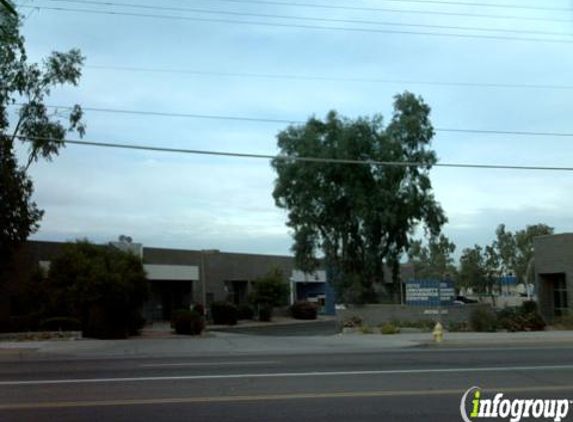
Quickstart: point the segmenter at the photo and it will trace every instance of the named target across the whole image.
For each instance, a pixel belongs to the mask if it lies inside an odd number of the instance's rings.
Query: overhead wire
[[[268,123],[291,124],[304,124],[305,121],[298,119],[266,118],[260,117],[220,115],[192,113],[186,113],[164,112],[145,110],[135,110],[111,108],[87,107],[82,106],[82,110],[95,112],[125,114],[164,117],[189,118],[198,119],[239,121]],[[495,130],[458,128],[436,127],[435,131],[440,132],[471,133],[505,135],[530,136],[559,137],[573,137],[573,132],[569,133],[565,132],[529,131],[503,130]],[[71,109],[74,107],[57,105],[45,105],[49,108],[60,109]],[[17,106],[23,106],[20,102]]]
[[[569,7],[556,7],[534,6],[530,6],[514,4],[487,3],[465,2],[446,0],[442,1],[436,0],[378,0],[382,2],[405,3],[440,5],[443,5],[450,6],[448,5],[485,8],[499,8],[514,9],[538,11],[548,11],[569,12],[573,10]]]
[[[549,31],[539,31],[499,28],[492,28],[469,26],[441,25],[410,23],[405,23],[371,20],[347,19],[339,19],[278,14],[240,12],[232,11],[182,7],[147,5],[129,3],[117,1],[72,0],[43,0],[46,1],[93,5],[106,6],[115,6],[138,9],[148,10],[171,11],[179,11],[195,13],[220,15],[278,19],[332,23],[342,23],[368,25],[375,25],[437,29],[472,31],[507,33],[560,36],[573,36],[573,33]]]
[[[356,6],[345,6],[329,4],[323,4],[296,2],[291,2],[276,0],[210,0],[215,1],[229,3],[238,3],[276,5],[319,9],[344,10],[365,11],[375,11],[393,13],[423,15],[446,16],[496,19],[534,21],[557,22],[570,23],[571,19],[566,19],[543,17],[489,14],[477,13],[428,10],[396,9]]]
[[[213,156],[239,158],[246,158],[270,160],[309,162],[331,164],[370,165],[397,167],[418,167],[428,169],[434,167],[476,169],[518,170],[523,171],[560,171],[573,172],[573,167],[541,166],[505,165],[495,164],[457,163],[439,163],[432,164],[417,162],[385,161],[371,160],[340,159],[305,156],[278,155],[246,153],[223,151],[189,149],[161,147],[149,145],[117,143],[94,141],[62,139],[64,140],[46,137],[32,137],[17,135],[16,137],[24,141],[35,141],[40,140],[65,144],[122,149],[137,150],[155,152],[187,154]]]
[[[396,79],[389,79],[346,77],[338,77],[315,75],[280,74],[264,73],[251,73],[231,72],[209,71],[190,69],[156,68],[150,67],[125,66],[109,65],[88,65],[85,66],[86,69],[96,69],[116,71],[133,72],[166,73],[211,76],[252,78],[282,79],[293,80],[325,81],[342,82],[376,83],[389,84],[414,84],[419,85],[442,86],[473,87],[521,89],[538,89],[569,90],[573,89],[573,85],[543,84],[496,83],[461,81],[463,82]]]
[[[374,33],[408,35],[421,35],[435,37],[442,37],[472,39],[480,39],[534,42],[564,44],[573,44],[573,40],[569,39],[542,38],[528,37],[520,37],[500,35],[474,34],[447,33],[439,32],[412,31],[371,28],[343,27],[294,24],[288,23],[251,21],[241,20],[225,19],[205,18],[185,16],[163,15],[113,11],[107,10],[99,10],[72,8],[55,7],[37,6],[22,6],[41,10],[45,10],[69,12],[106,15],[137,17],[185,21],[207,22],[229,24],[247,25],[264,26],[276,28],[292,28],[318,30],[351,32],[356,33]]]

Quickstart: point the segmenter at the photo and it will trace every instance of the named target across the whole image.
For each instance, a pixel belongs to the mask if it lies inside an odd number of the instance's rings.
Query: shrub
[[[561,328],[566,329],[573,329],[573,314],[568,313],[560,317],[555,320],[555,325]]]
[[[453,332],[466,332],[470,330],[470,327],[468,323],[464,321],[460,322],[453,321],[448,323],[448,331]]]
[[[140,310],[148,295],[149,284],[140,258],[134,254],[122,251],[112,246],[98,246],[85,241],[66,244],[51,262],[47,286],[49,290],[49,302],[59,311],[50,315],[66,315],[78,317],[82,323],[82,332],[85,337],[108,338],[124,338],[142,322],[133,318],[135,312]]]
[[[343,328],[353,328],[362,326],[363,322],[363,320],[360,316],[352,315],[354,316],[347,317],[343,322]]]
[[[81,322],[79,319],[71,317],[54,317],[43,320],[40,325],[40,329],[44,331],[77,331],[81,330]]]
[[[104,339],[122,339],[127,337],[129,332],[128,326],[129,324],[129,316],[125,314],[124,310],[111,307],[108,305],[100,303],[94,303],[86,311],[87,316],[82,319],[82,333],[84,337]]]
[[[292,317],[296,319],[307,320],[312,320],[317,319],[318,311],[317,306],[310,302],[304,301],[300,301],[292,305],[290,309]]]
[[[527,301],[519,308],[506,308],[498,312],[498,316],[499,326],[510,331],[540,331],[545,329],[546,324],[545,322],[537,310],[537,304],[532,301]]]
[[[179,315],[181,315],[189,311],[190,310],[184,309],[175,309],[177,310],[173,310],[171,314],[171,320],[170,325],[173,330],[175,327],[175,322]]]
[[[472,312],[470,316],[470,325],[473,330],[479,332],[494,332],[497,327],[497,316],[493,310],[483,307],[479,307]]]
[[[5,331],[12,332],[24,332],[37,331],[39,327],[40,319],[38,314],[28,314],[30,315],[14,316],[10,317],[8,323],[7,330]]]
[[[532,300],[528,300],[523,302],[521,308],[522,312],[527,314],[532,313],[537,313],[538,311],[538,307],[537,302],[536,302]]]
[[[546,324],[545,320],[541,316],[537,311],[533,313],[528,313],[523,316],[524,320],[524,329],[527,331],[541,331],[545,330]]]
[[[251,320],[254,318],[255,312],[253,308],[251,306],[247,305],[243,305],[239,306],[239,319],[242,320]]]
[[[410,328],[414,328],[419,329],[423,332],[431,332],[435,325],[435,321],[428,319],[422,319],[418,320],[394,320],[390,322],[397,327]]]
[[[521,316],[518,308],[505,308],[498,312],[498,326],[511,332],[520,331],[522,330],[522,325]]]
[[[249,300],[259,309],[259,321],[269,321],[272,316],[272,308],[275,307],[287,305],[290,292],[290,286],[283,280],[285,278],[281,269],[276,267],[264,276],[257,279],[254,283],[252,292],[249,296]]]
[[[193,305],[192,310],[196,312],[202,316],[205,316],[205,307],[202,303],[198,302],[197,302]]]
[[[130,336],[132,336],[139,335],[142,328],[145,326],[146,320],[141,314],[139,311],[134,311],[130,317],[128,323],[128,332]]]
[[[360,332],[363,334],[373,334],[373,329],[367,325],[362,325],[360,328]]]
[[[385,323],[381,325],[380,330],[381,334],[387,335],[396,334],[400,332],[400,330],[398,327],[391,323]]]
[[[173,321],[174,329],[177,334],[192,335],[200,335],[205,328],[205,324],[203,316],[195,311],[191,311],[188,310],[184,311],[178,312]]]
[[[214,324],[221,325],[236,325],[239,315],[239,311],[237,306],[229,302],[217,301],[211,304],[211,313]]]
[[[261,306],[259,309],[259,321],[264,322],[270,322],[272,318],[272,307],[268,306]]]

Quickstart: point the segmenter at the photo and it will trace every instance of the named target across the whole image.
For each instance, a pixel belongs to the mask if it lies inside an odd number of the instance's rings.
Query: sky
[[[39,62],[51,52],[79,48],[86,59],[80,86],[55,89],[47,102],[51,105],[174,113],[232,116],[302,121],[313,115],[323,117],[332,108],[349,118],[380,113],[390,120],[393,96],[407,90],[421,96],[432,108],[431,118],[435,128],[573,133],[573,0],[489,0],[479,7],[467,0],[446,2],[421,0],[161,0],[111,0],[102,6],[101,0],[20,0],[29,59]],[[148,246],[288,255],[292,241],[285,211],[276,207],[271,194],[275,176],[268,161],[100,148],[68,145],[53,162],[39,162],[29,170],[35,184],[34,200],[46,211],[40,229],[32,239],[65,241],[86,237],[98,243],[113,240],[123,233]],[[430,174],[435,193],[449,220],[443,231],[457,246],[458,254],[464,247],[492,242],[497,225],[504,222],[511,231],[536,223],[550,224],[559,232],[573,232],[573,172],[433,168]],[[287,124],[281,123],[204,119],[85,111],[86,140],[180,148],[268,154],[277,154],[276,136]],[[530,136],[438,131],[432,143],[440,162],[546,166],[572,166],[573,136]],[[517,87],[450,85],[454,83],[529,85]],[[449,84],[424,84],[416,82],[444,82]]]

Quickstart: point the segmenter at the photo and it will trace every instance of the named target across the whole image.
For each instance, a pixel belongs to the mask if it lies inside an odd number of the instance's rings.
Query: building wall
[[[573,309],[573,233],[560,234],[536,237],[533,241],[535,254],[535,268],[537,287],[537,293],[540,311],[545,318],[549,321],[554,320],[553,305],[553,293],[551,285],[553,279],[561,274],[565,275],[565,282],[567,287],[568,299],[568,308]]]
[[[228,288],[232,281],[244,281],[251,282],[263,276],[276,267],[280,268],[283,272],[285,282],[287,283],[293,268],[293,258],[288,256],[282,256],[232,253],[216,251],[202,252],[198,250],[186,250],[155,248],[144,248],[143,259],[145,263],[169,265],[194,265],[199,267],[199,281],[193,283],[193,298],[197,301],[202,301],[203,296],[203,271],[205,275],[206,294],[212,294],[214,301],[227,300],[230,292]]]
[[[246,281],[250,289],[253,281],[277,267],[282,270],[285,283],[289,283],[294,267],[294,259],[289,256],[282,256],[251,254],[232,253],[216,251],[187,250],[144,247],[142,255],[144,264],[171,265],[182,265],[195,266],[199,268],[199,280],[194,281],[189,280],[192,287],[191,297],[193,301],[203,301],[204,293],[209,295],[213,300],[229,300],[233,281]],[[10,299],[17,291],[19,286],[31,277],[33,271],[37,268],[39,261],[52,261],[66,243],[60,242],[28,241],[18,250],[8,271],[0,284],[0,321],[7,320],[11,314]],[[330,288],[326,291],[331,294],[327,295],[328,308],[334,308],[334,294]],[[402,277],[407,278],[410,267],[406,264],[402,269]],[[386,281],[391,282],[391,275],[387,270]],[[204,280],[207,288],[203,291]],[[203,280],[203,271],[207,277]]]
[[[361,318],[364,324],[372,327],[376,327],[385,322],[400,321],[407,321],[411,322],[424,321],[438,321],[438,307],[398,305],[388,304],[371,304],[373,305],[354,306],[350,306],[345,309],[340,309],[336,311],[336,318],[341,324],[346,320],[352,317],[357,317]],[[441,310],[442,316],[442,320],[445,324],[454,323],[468,322],[473,311],[478,308],[483,307],[487,309],[491,309],[490,305],[476,304],[463,305],[443,306]]]
[[[263,276],[275,268],[281,269],[283,273],[283,281],[288,284],[294,265],[293,257],[281,256],[229,253],[220,252],[205,254],[205,269],[207,289],[207,293],[213,293],[215,300],[227,300],[229,292],[229,286],[224,282],[241,281],[247,281],[251,282]]]

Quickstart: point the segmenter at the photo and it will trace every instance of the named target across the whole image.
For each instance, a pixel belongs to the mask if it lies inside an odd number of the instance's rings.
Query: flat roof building
[[[567,314],[573,309],[573,233],[564,233],[537,237],[533,239],[535,256],[534,260],[538,302],[540,311],[543,317],[549,322]]]

